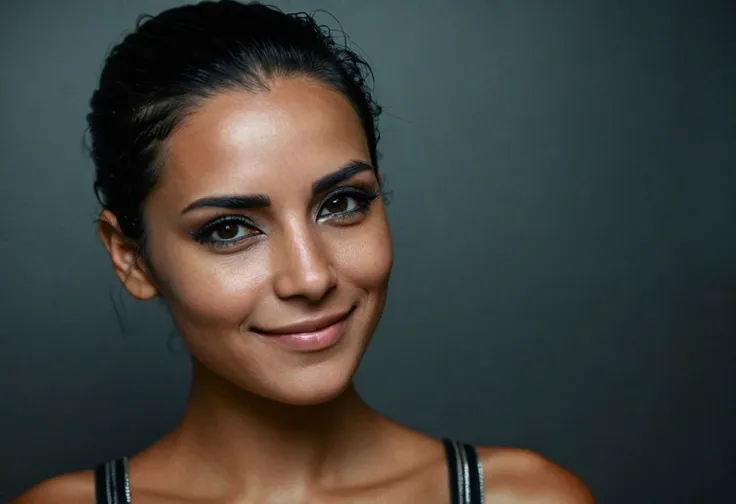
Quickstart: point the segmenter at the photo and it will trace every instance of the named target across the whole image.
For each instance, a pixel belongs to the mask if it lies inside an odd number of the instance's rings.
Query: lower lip
[[[327,349],[335,345],[344,337],[347,327],[351,315],[341,321],[318,331],[279,335],[260,334],[264,339],[272,342],[287,348],[304,352],[314,352]]]

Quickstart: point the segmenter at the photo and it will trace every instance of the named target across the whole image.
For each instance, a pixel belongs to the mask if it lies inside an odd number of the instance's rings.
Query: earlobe
[[[158,297],[159,292],[139,253],[138,246],[126,238],[120,229],[116,216],[108,210],[102,210],[98,222],[98,235],[109,254],[116,274],[131,296],[141,300],[146,300]]]

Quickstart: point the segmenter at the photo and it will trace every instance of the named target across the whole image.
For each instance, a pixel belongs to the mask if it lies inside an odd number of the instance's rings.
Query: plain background
[[[395,237],[396,260],[387,311],[358,377],[359,388],[373,405],[403,422],[437,436],[534,449],[580,474],[603,503],[704,503],[731,500],[736,473],[736,230],[736,8],[731,1],[580,0],[388,1],[276,1],[286,11],[324,9],[333,13],[375,68],[377,97],[385,107],[380,148],[393,199],[389,212]],[[46,477],[140,450],[172,426],[181,412],[188,385],[188,360],[160,303],[138,304],[123,294],[95,234],[92,166],[82,146],[86,108],[106,53],[143,12],[154,14],[179,2],[172,0],[4,0],[0,7],[0,240],[2,339],[0,346],[0,502]]]

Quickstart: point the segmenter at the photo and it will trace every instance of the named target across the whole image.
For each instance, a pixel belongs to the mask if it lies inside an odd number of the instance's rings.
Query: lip
[[[351,309],[345,312],[302,321],[277,328],[261,329],[252,328],[252,331],[267,341],[292,349],[302,351],[320,351],[335,345],[342,339],[346,332],[348,320],[356,308],[351,306]]]

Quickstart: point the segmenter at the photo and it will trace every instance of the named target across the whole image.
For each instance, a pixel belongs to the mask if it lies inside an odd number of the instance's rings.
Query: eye
[[[356,188],[347,188],[338,193],[334,193],[326,198],[320,208],[317,219],[348,219],[367,212],[372,201],[376,199],[378,192],[374,193]]]
[[[192,237],[197,241],[201,243],[221,248],[231,246],[246,238],[259,234],[259,231],[245,217],[239,216],[227,216],[216,220],[204,225],[202,228],[192,233]]]
[[[332,196],[326,200],[322,206],[319,217],[324,217],[333,214],[339,214],[354,211],[359,207],[359,204],[356,197],[350,196],[342,194]]]
[[[225,222],[220,224],[212,230],[211,237],[214,241],[235,241],[247,235],[248,230],[246,226],[235,222]]]

